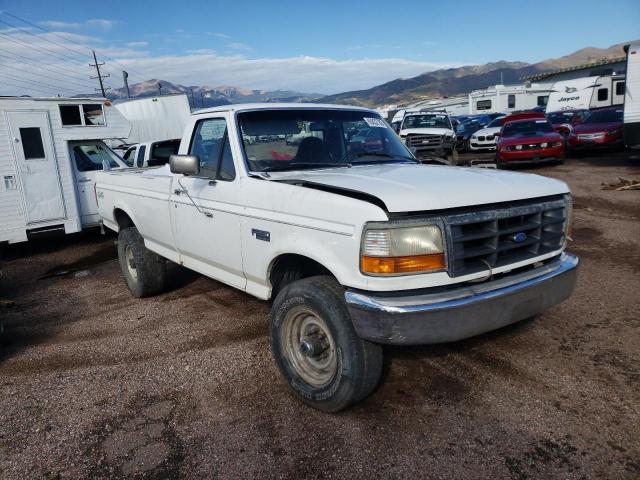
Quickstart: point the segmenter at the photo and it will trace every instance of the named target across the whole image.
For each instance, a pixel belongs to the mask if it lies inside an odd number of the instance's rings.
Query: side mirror
[[[494,137],[500,137],[501,133],[502,132],[496,132],[494,135]]]
[[[198,175],[200,172],[200,162],[198,156],[194,155],[171,155],[169,160],[170,166],[170,170],[172,173],[188,175]]]

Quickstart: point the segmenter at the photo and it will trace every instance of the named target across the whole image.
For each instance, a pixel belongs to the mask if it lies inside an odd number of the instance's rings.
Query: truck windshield
[[[448,117],[446,115],[428,114],[423,115],[413,115],[405,117],[402,128],[404,129],[415,128],[443,128],[450,129],[452,128]]]
[[[240,113],[238,119],[245,151],[250,171],[257,172],[347,166],[364,163],[416,162],[412,155],[385,121],[372,112],[352,110],[311,110],[307,109],[289,110],[264,110]]]

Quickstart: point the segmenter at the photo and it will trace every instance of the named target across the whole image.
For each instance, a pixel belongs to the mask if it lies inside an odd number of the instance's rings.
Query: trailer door
[[[53,145],[48,115],[47,111],[39,111],[17,112],[7,112],[13,145],[14,157],[21,184],[21,188],[25,209],[25,216],[28,224],[61,219],[65,217],[63,198],[55,152]]]

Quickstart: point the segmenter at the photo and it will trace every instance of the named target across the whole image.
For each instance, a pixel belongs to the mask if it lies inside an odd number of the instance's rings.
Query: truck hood
[[[566,193],[570,192],[565,182],[537,175],[500,171],[491,169],[412,164],[357,165],[350,168],[333,168],[329,169],[270,173],[272,180],[331,187],[340,190],[363,193],[377,198],[383,202],[389,212],[427,211],[511,201]]]
[[[400,131],[400,135],[402,136],[410,134],[426,134],[443,135],[447,135],[454,136],[454,131],[450,129],[442,128],[412,128],[410,129],[404,129]]]

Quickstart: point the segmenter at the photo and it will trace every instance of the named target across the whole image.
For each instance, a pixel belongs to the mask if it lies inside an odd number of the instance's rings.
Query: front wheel
[[[286,286],[277,296],[272,306],[270,328],[272,351],[276,362],[283,376],[297,397],[312,407],[329,412],[339,411],[365,398],[373,391],[381,376],[383,355],[381,346],[362,339],[355,332],[344,299],[344,290],[334,279],[324,276],[317,276],[296,281]]]

